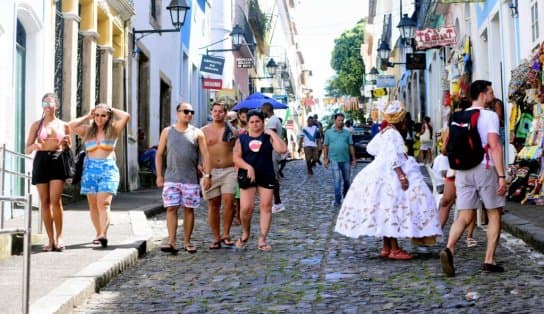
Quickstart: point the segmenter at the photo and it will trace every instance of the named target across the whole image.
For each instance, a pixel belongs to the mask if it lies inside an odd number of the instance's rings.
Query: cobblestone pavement
[[[269,241],[273,248],[270,252],[257,251],[258,214],[253,219],[252,238],[246,250],[231,249],[211,250],[207,248],[212,239],[206,221],[206,210],[204,206],[196,211],[196,225],[192,241],[199,247],[196,254],[181,253],[177,256],[166,255],[157,249],[115,279],[74,312],[79,313],[159,312],[172,313],[355,313],[390,312],[439,313],[540,312],[544,305],[544,258],[519,240],[504,233],[497,251],[497,259],[507,270],[502,274],[487,274],[480,271],[485,248],[485,231],[476,229],[475,237],[479,243],[476,248],[467,248],[463,240],[458,243],[456,259],[457,277],[447,279],[442,274],[437,254],[443,243],[431,248],[432,253],[420,254],[412,261],[399,261],[383,260],[378,257],[381,241],[373,238],[349,239],[333,232],[338,209],[331,206],[333,195],[331,173],[319,166],[313,177],[307,177],[303,161],[289,162],[286,169],[287,177],[282,180],[282,194],[287,210],[274,215]],[[149,219],[154,228],[157,238],[165,238],[165,214]],[[240,227],[236,226],[232,230],[233,239],[240,234]],[[406,249],[415,251],[405,239],[401,244]],[[364,164],[358,164],[356,173]]]

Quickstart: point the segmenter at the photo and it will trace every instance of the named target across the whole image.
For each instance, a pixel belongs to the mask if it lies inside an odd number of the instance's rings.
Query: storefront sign
[[[377,89],[373,89],[372,92],[372,97],[374,98],[378,98],[387,95],[387,89],[385,88],[379,88]]]
[[[202,81],[202,88],[205,89],[219,90],[222,89],[222,81],[221,79],[217,79],[203,78]]]
[[[426,54],[424,53],[407,53],[406,56],[406,68],[410,70],[425,70],[426,68]]]
[[[415,38],[416,42],[416,49],[422,50],[431,48],[436,47],[440,47],[454,45],[457,43],[457,35],[454,27],[440,27],[442,28],[434,29],[428,28],[421,30],[417,30]]]
[[[376,86],[380,88],[389,88],[396,87],[396,79],[394,75],[378,75],[377,78],[376,82]]]
[[[222,75],[223,71],[224,63],[225,59],[208,55],[203,55],[202,58],[200,69],[201,72],[205,72],[215,74]]]
[[[253,66],[253,58],[236,58],[237,68],[252,68]]]

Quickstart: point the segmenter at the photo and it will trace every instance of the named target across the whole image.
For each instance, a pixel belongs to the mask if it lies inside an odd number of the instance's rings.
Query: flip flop
[[[65,251],[65,247],[64,243],[61,242],[53,249],[58,252],[63,252]]]
[[[44,245],[42,248],[42,252],[50,252],[54,250],[54,246],[50,245]]]
[[[266,243],[259,245],[258,248],[259,250],[264,251],[270,251],[272,250],[272,246]]]
[[[232,246],[236,244],[231,240],[230,236],[226,236],[228,237],[223,237],[221,240],[222,244],[226,245],[227,246]]]
[[[159,249],[163,252],[170,253],[173,255],[175,255],[177,254],[179,250],[172,245],[170,244],[167,246],[163,246]]]
[[[197,251],[195,246],[191,244],[189,244],[184,247],[184,249],[185,251],[192,254],[196,253]]]
[[[237,244],[235,244],[238,249],[244,249],[246,246],[249,239],[249,237],[245,239],[245,240],[240,237],[236,243]]]
[[[96,238],[92,240],[92,244],[97,245],[101,244],[100,243],[99,239],[97,238]]]
[[[475,239],[471,238],[467,238],[466,240],[466,244],[468,248],[475,247],[476,247],[478,243]]]
[[[222,249],[221,248],[221,239],[220,241],[216,241],[211,243],[208,248],[212,250]]]

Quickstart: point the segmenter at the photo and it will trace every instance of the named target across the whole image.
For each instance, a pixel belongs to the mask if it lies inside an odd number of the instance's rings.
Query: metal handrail
[[[29,292],[30,278],[31,236],[32,230],[31,226],[32,206],[32,195],[28,192],[25,197],[18,197],[0,195],[0,201],[2,204],[7,201],[10,202],[24,202],[26,207],[25,226],[23,229],[6,229],[0,228],[0,234],[8,233],[11,234],[23,234],[23,273],[22,313],[27,314],[29,313]]]
[[[25,160],[32,160],[32,157],[26,155],[15,151],[10,150],[6,148],[5,142],[1,147],[1,155],[2,161],[0,165],[0,194],[3,195],[5,194],[5,180],[6,174],[22,178],[24,178],[26,182],[25,186],[26,188],[26,193],[30,194],[30,185],[31,177],[30,173],[25,174],[10,170],[6,169],[6,154],[10,154],[8,155]],[[0,207],[0,229],[4,228],[5,221],[4,214],[4,202],[1,202]],[[38,233],[42,233],[42,225],[40,222],[38,225]],[[40,205],[38,217],[41,217],[41,207]],[[13,220],[13,206],[11,212],[11,217]]]

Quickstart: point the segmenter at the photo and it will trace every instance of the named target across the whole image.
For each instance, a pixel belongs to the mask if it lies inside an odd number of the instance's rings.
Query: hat
[[[386,105],[385,106],[385,107],[381,110],[384,118],[388,123],[393,124],[399,123],[403,121],[405,116],[406,111],[405,110],[403,105],[400,101],[396,100]]]
[[[234,121],[234,120],[238,119],[238,115],[237,112],[233,111],[229,111],[226,116],[226,120],[230,122]]]

